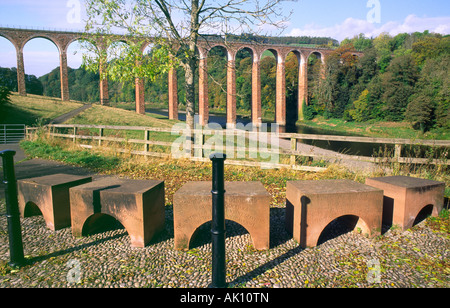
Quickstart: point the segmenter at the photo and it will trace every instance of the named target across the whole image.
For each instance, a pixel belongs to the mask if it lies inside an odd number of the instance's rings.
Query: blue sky
[[[284,0],[281,7],[285,12],[294,11],[283,35],[302,36],[329,36],[340,40],[362,33],[369,37],[374,37],[386,31],[392,35],[405,32],[411,32],[428,30],[445,34],[450,34],[450,0],[323,0],[319,1],[303,0]],[[0,0],[0,26],[70,30],[82,30],[84,26],[83,20],[84,0]],[[54,45],[43,39],[35,39],[26,44],[24,51],[26,73],[41,76],[59,65],[58,51]],[[15,50],[7,40],[0,37],[0,67],[16,67],[16,62]],[[69,66],[76,67],[80,65],[81,53],[74,54],[78,48],[74,43],[69,50]]]

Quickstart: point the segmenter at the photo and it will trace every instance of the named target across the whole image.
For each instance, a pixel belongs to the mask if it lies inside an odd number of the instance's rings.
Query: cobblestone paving
[[[284,208],[271,208],[271,249],[267,251],[256,251],[252,249],[250,235],[238,224],[227,222],[226,258],[227,262],[227,281],[230,287],[282,288],[319,287],[450,287],[450,238],[448,233],[432,231],[424,220],[412,229],[402,233],[394,228],[377,238],[369,239],[354,232],[347,232],[331,239],[314,248],[303,249],[284,231]],[[42,216],[21,219],[25,254],[28,264],[20,269],[12,269],[6,265],[9,260],[9,252],[6,217],[0,217],[0,287],[113,287],[126,288],[149,287],[207,287],[211,280],[211,244],[208,224],[202,227],[195,239],[194,248],[186,252],[174,250],[172,206],[166,208],[166,228],[152,244],[145,248],[131,248],[129,236],[123,227],[82,238],[73,238],[69,228],[53,232],[46,228]],[[0,213],[4,213],[4,204],[0,204]],[[341,232],[338,227],[333,232]]]

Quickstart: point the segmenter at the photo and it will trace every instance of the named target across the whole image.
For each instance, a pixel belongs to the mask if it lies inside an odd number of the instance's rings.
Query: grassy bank
[[[336,133],[349,134],[369,137],[390,138],[422,139],[450,140],[450,131],[443,129],[437,129],[424,133],[413,129],[410,123],[404,122],[365,122],[361,123],[357,122],[348,122],[341,119],[326,119],[320,116],[310,121],[306,120],[296,122],[299,127],[303,126],[322,129],[330,130]]]
[[[144,115],[128,110],[117,108],[97,105],[93,105],[93,107],[69,120],[65,123],[70,124],[79,124],[102,125],[125,126],[139,126],[152,127],[169,128],[179,121],[173,120],[169,120],[165,117],[154,114],[148,113]]]
[[[16,93],[12,93],[10,99],[10,103],[6,104],[5,109],[6,115],[4,118],[4,124],[24,124],[30,126],[49,123],[49,121],[78,108],[82,106],[82,103],[70,101],[68,102],[64,102],[60,99],[28,94],[27,96],[20,96]]]

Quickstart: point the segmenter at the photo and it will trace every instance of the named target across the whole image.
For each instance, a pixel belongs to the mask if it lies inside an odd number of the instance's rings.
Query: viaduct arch
[[[285,66],[286,59],[289,53],[293,52],[297,57],[299,65],[298,100],[298,115],[302,114],[303,101],[307,104],[308,78],[308,58],[313,53],[319,55],[323,64],[332,50],[323,48],[309,48],[284,45],[246,43],[238,42],[225,43],[221,42],[199,41],[197,48],[199,52],[199,100],[198,104],[199,124],[204,125],[208,124],[209,116],[207,61],[209,52],[213,47],[222,46],[227,52],[227,126],[232,127],[236,125],[236,76],[235,61],[237,52],[243,49],[251,50],[253,59],[252,70],[252,124],[257,127],[261,125],[261,89],[260,64],[263,53],[268,49],[275,55],[277,64],[276,85],[276,123],[282,126],[286,125],[286,89]],[[8,28],[0,28],[0,35],[8,40],[14,45],[17,55],[17,74],[19,95],[26,96],[23,49],[26,43],[34,38],[46,38],[55,44],[60,54],[61,92],[61,98],[64,102],[70,99],[68,77],[67,52],[69,45],[75,41],[85,39],[84,33],[41,30],[31,30]],[[178,94],[176,69],[171,69],[168,75],[169,101],[169,119],[178,119]],[[136,100],[136,113],[145,113],[144,94],[144,78],[135,78]],[[108,87],[108,80],[100,78],[100,103],[106,106],[109,102]],[[109,47],[102,38],[93,38],[92,42],[96,47],[104,50]],[[134,39],[124,36],[117,36],[116,41],[131,43]],[[141,52],[152,42],[151,37],[142,44]],[[100,63],[100,74],[104,68],[105,63]],[[355,56],[362,56],[362,53],[355,52]]]

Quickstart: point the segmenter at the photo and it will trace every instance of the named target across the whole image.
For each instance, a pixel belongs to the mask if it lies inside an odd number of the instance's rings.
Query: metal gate
[[[25,125],[21,124],[0,124],[0,144],[6,144],[17,143],[24,139],[26,134],[25,129]]]

